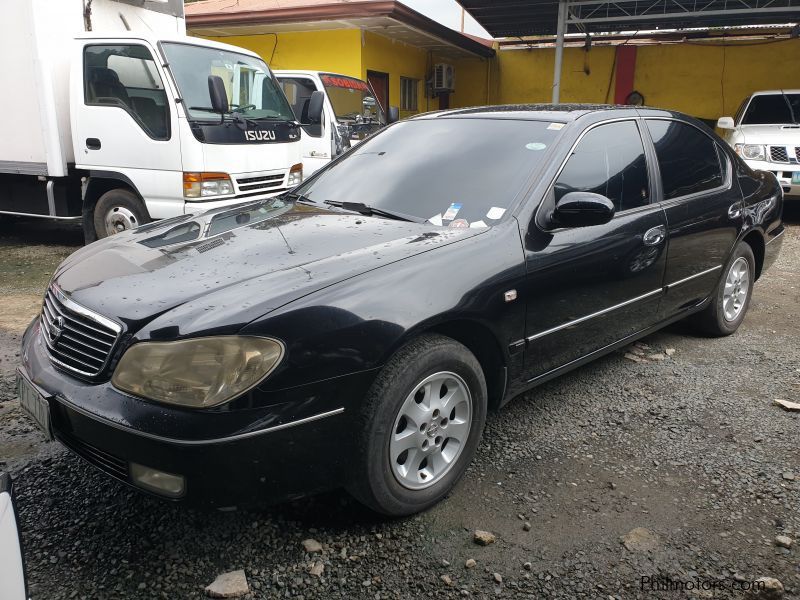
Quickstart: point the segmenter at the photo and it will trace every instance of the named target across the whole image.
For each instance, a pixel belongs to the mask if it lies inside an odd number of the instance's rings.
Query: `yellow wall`
[[[800,40],[788,40],[775,43],[720,47],[695,43],[643,46],[638,47],[633,88],[643,94],[647,105],[677,110],[701,118],[714,120],[721,116],[732,115],[746,96],[757,90],[800,87]],[[554,52],[550,49],[501,50],[494,61],[490,94],[490,103],[549,102],[551,98]],[[581,48],[566,48],[562,77],[561,101],[566,102],[614,102],[614,82],[611,73],[615,49],[608,47],[594,47],[587,55]],[[589,75],[584,70],[585,64],[589,69]]]
[[[418,91],[418,112],[438,109],[438,99],[426,99],[424,92],[424,82],[428,68],[429,57],[427,51],[382,36],[365,30],[363,37],[362,60],[360,77],[366,80],[368,70],[389,73],[389,106],[400,106],[400,77],[407,77],[419,80]],[[409,116],[411,112],[401,111],[401,117]]]
[[[360,31],[353,29],[339,29],[337,30],[221,37],[209,38],[214,40],[248,49],[259,54],[274,70],[283,69],[322,70],[362,78],[361,61],[361,40]]]

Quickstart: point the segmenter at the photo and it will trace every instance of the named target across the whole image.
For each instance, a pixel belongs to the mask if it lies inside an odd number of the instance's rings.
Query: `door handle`
[[[643,243],[647,246],[656,246],[662,243],[666,236],[666,229],[664,225],[659,225],[646,231],[643,237]]]
[[[736,202],[729,207],[728,211],[728,215],[731,219],[735,219],[741,216],[742,212],[742,202]]]
[[[87,138],[86,141],[86,145],[88,149],[93,150],[99,150],[101,147],[101,143],[99,139],[97,138]]]

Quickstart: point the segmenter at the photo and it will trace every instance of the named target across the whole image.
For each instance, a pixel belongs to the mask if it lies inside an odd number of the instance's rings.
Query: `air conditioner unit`
[[[437,92],[446,91],[454,91],[455,87],[455,70],[453,65],[442,63],[434,64],[433,85],[433,91]]]

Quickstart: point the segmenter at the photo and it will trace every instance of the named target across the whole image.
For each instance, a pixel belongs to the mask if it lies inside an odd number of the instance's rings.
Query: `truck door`
[[[313,92],[319,90],[317,85],[311,77],[287,76],[277,77],[303,129],[301,142],[304,177],[308,177],[314,172],[328,163],[331,159],[331,133],[330,128],[334,122],[328,101],[324,105],[322,124],[311,124],[308,119],[308,109],[311,96]]]
[[[71,94],[73,141],[76,163],[79,168],[123,174],[131,182],[145,202],[152,218],[182,213],[183,199],[181,154],[174,95],[164,84],[164,77],[151,49],[143,43],[112,41],[81,44],[81,57],[73,71]]]

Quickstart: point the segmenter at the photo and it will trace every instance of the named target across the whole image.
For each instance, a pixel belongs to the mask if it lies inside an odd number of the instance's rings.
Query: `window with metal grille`
[[[400,106],[401,110],[410,111],[418,111],[418,94],[419,80],[405,77],[400,78],[401,101]]]

